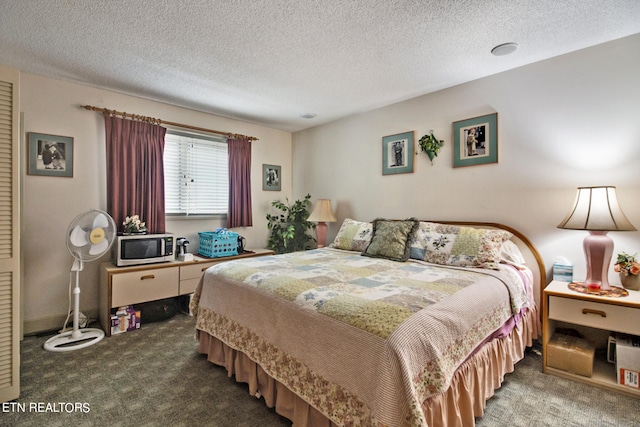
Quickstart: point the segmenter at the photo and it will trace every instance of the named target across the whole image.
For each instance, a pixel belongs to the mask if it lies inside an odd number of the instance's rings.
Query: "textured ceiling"
[[[640,32],[640,0],[223,0],[217,1],[195,0],[0,0],[0,63],[19,68],[25,72],[99,87],[293,132],[541,60]],[[520,49],[508,56],[491,56],[491,47],[506,42],[517,42]],[[316,113],[315,119],[301,119],[303,113]]]

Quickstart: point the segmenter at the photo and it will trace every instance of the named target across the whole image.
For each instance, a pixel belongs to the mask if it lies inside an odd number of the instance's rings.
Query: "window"
[[[228,149],[225,137],[206,136],[172,131],[167,131],[165,138],[164,165],[165,185],[165,206],[167,215],[213,215],[226,214],[228,209]]]

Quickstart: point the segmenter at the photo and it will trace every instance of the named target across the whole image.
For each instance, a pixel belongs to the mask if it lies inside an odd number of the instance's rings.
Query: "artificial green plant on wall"
[[[431,129],[430,133],[421,137],[418,143],[420,145],[421,151],[425,151],[433,165],[433,160],[438,154],[440,150],[444,144],[444,140],[438,140],[433,133]]]

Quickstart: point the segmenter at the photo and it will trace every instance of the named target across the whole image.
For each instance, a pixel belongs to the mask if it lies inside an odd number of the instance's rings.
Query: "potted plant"
[[[632,255],[623,252],[619,254],[618,253],[616,262],[613,270],[619,273],[621,283],[626,289],[640,290],[640,265],[636,258],[636,254]]]
[[[268,242],[268,248],[273,250],[278,254],[310,249],[310,243],[316,240],[306,232],[310,229],[315,228],[315,224],[307,220],[310,214],[309,210],[311,206],[310,197],[308,193],[303,200],[297,200],[290,204],[287,197],[286,202],[276,201],[272,201],[272,206],[280,211],[280,213],[274,214],[267,213],[266,217],[270,234]]]
[[[420,146],[422,151],[426,152],[432,164],[433,164],[433,160],[438,154],[440,150],[444,144],[444,140],[438,140],[434,135],[432,130],[430,133],[421,137],[418,143]]]

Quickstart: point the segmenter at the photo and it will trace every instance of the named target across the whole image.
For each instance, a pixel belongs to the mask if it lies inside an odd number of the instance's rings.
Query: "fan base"
[[[71,336],[75,331],[70,331],[59,334],[47,340],[44,345],[44,349],[53,352],[63,352],[81,349],[97,343],[104,338],[105,334],[101,329],[90,328],[86,329],[82,329],[76,332],[76,337]]]

